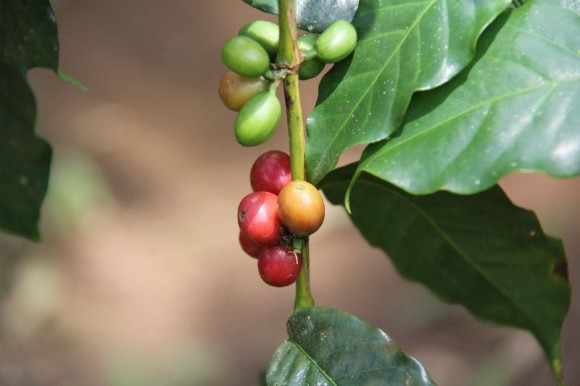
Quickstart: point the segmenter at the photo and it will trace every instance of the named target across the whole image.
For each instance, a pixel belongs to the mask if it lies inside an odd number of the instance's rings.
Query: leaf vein
[[[469,113],[478,109],[488,104],[492,104],[502,100],[521,95],[530,92],[540,90],[544,88],[555,87],[562,83],[580,81],[580,76],[577,77],[549,82],[543,84],[525,88],[508,93],[499,95],[482,102],[474,105],[451,116],[406,138],[401,139],[390,146],[387,146],[379,150],[374,154],[373,159],[380,154],[383,155],[403,145],[420,137],[430,134],[438,128]]]
[[[376,83],[379,77],[380,77],[396,55],[394,54],[399,52],[409,35],[416,27],[426,14],[434,5],[439,0],[433,0],[426,2],[425,8],[413,22],[391,54],[382,67],[377,73],[377,75],[367,88],[364,91],[361,96],[347,115],[352,115],[359,107],[362,102]],[[339,134],[344,128],[347,122],[346,119],[343,124],[336,130],[330,141],[327,145],[321,156],[323,159],[327,157],[331,147],[335,143],[338,138]],[[316,173],[321,167],[323,167],[322,162],[317,165]]]
[[[320,365],[315,361],[313,357],[310,356],[308,352],[305,351],[303,347],[296,342],[290,342],[295,345],[298,350],[303,354],[316,369],[320,371],[323,376],[328,380],[330,384],[334,386],[338,386],[326,371],[320,367]]]
[[[385,190],[389,193],[410,204],[414,208],[420,216],[424,218],[441,237],[444,241],[448,242],[452,249],[456,251],[458,255],[476,272],[490,284],[494,284],[491,287],[502,297],[509,303],[513,305],[530,323],[530,325],[539,328],[536,321],[528,314],[527,310],[510,298],[498,284],[491,280],[485,272],[480,269],[477,265],[459,245],[455,243],[445,230],[436,223],[434,219],[417,204],[413,201],[393,189],[383,189],[384,186],[375,181],[365,180],[365,183],[377,186],[381,190]]]

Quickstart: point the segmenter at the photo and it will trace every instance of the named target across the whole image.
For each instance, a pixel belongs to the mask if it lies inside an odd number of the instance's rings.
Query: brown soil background
[[[55,78],[49,71],[35,70],[31,75],[39,106],[38,132],[54,146],[53,176],[42,220],[43,243],[33,244],[8,235],[0,238],[0,264],[5,291],[0,299],[0,385],[19,386],[77,385],[253,385],[275,349],[285,339],[285,321],[291,312],[293,288],[273,289],[260,282],[254,262],[238,249],[235,213],[239,199],[249,191],[248,172],[254,157],[271,148],[285,149],[285,127],[268,143],[252,150],[237,145],[231,131],[235,115],[222,106],[215,91],[224,67],[220,61],[220,46],[245,23],[265,16],[240,1],[53,0],[59,26],[62,70],[90,88],[85,93]],[[385,256],[366,245],[340,208],[329,208],[324,228],[313,237],[312,287],[318,304],[350,311],[386,331],[409,353],[421,361],[441,386],[554,385],[537,344],[528,333],[479,323],[460,307],[444,305],[421,286],[401,279]],[[518,205],[536,210],[548,233],[562,237],[568,250],[570,281],[580,283],[580,243],[578,226],[580,179],[556,180],[540,175],[513,175],[501,183]],[[580,292],[575,285],[572,305],[563,333],[565,372],[569,385],[580,385]],[[316,80],[304,86],[305,111],[310,109],[316,97]],[[344,157],[344,162],[356,155],[354,150]]]

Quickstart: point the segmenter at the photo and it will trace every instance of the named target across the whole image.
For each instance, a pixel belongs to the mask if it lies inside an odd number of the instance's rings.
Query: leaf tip
[[[563,376],[563,366],[561,361],[559,358],[555,358],[550,362],[550,366],[557,381],[559,386],[565,386],[565,384]]]
[[[65,73],[61,71],[57,71],[56,73],[58,78],[63,81],[75,87],[84,92],[88,91],[88,87],[79,81],[68,74]]]
[[[344,204],[346,210],[349,215],[351,215],[352,214],[350,198],[351,196],[351,192],[354,185],[359,177],[362,171],[356,170],[349,184],[345,195]]]

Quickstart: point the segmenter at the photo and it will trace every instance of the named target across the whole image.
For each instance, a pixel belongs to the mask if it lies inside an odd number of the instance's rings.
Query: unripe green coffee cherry
[[[304,60],[309,60],[317,56],[315,45],[319,35],[314,33],[306,33],[298,37],[297,42],[298,47],[303,56]]]
[[[278,25],[269,21],[260,20],[256,20],[245,25],[240,29],[239,34],[241,36],[245,36],[251,38],[260,44],[267,52],[271,58],[275,56],[277,52],[279,43],[279,29]]]
[[[229,69],[241,75],[248,77],[258,77],[264,74],[269,69],[269,58],[268,54],[262,46],[254,40],[245,36],[236,36],[225,43],[222,50],[222,61]]]
[[[318,59],[316,58],[312,58],[301,63],[299,70],[299,79],[303,80],[307,80],[315,77],[321,73],[324,68],[326,64]]]
[[[238,142],[244,146],[255,146],[263,143],[270,138],[279,124],[281,113],[281,104],[274,92],[268,91],[263,91],[254,96],[243,106],[238,115],[235,122],[235,135]]]
[[[337,20],[330,25],[320,36],[316,42],[316,49],[320,60],[329,63],[335,63],[344,59],[354,50],[357,40],[357,34],[355,29],[352,24],[344,20]]]

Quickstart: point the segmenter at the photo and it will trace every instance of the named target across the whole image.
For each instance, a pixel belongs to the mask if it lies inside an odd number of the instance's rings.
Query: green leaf
[[[475,195],[462,196],[444,192],[421,196],[411,195],[373,176],[363,174],[352,187],[350,199],[351,219],[370,244],[378,247],[387,253],[400,273],[408,279],[421,282],[447,302],[462,304],[474,315],[483,320],[529,330],[537,339],[550,361],[555,374],[561,376],[560,332],[570,301],[570,288],[567,282],[567,266],[562,243],[545,235],[536,217],[532,212],[516,207],[498,186]],[[333,171],[320,185],[332,203],[341,205],[357,165],[353,165]]]
[[[358,6],[359,0],[296,0],[296,12],[297,26],[301,29],[319,33],[323,31],[329,25],[336,20],[343,19],[348,21],[352,20]],[[248,4],[267,13],[278,14],[278,0],[243,0]]]
[[[56,23],[54,13],[48,0],[1,0],[0,5],[0,62],[4,62],[24,71],[34,67],[46,67],[57,71],[58,63],[58,52],[59,48]]]
[[[258,378],[259,386],[267,386],[266,374],[266,370],[264,370],[259,373]]]
[[[35,240],[40,239],[37,225],[39,218],[40,207],[47,190],[51,153],[49,145],[44,141],[36,136],[33,131],[36,118],[36,108],[34,96],[24,76],[17,70],[0,62],[0,139],[0,207],[0,228]]]
[[[576,0],[533,0],[514,10],[493,24],[480,40],[479,59],[470,69],[439,89],[417,95],[409,110],[409,117],[399,136],[389,141],[369,146],[358,169],[375,175],[412,193],[423,194],[442,189],[464,194],[481,191],[493,185],[506,174],[517,171],[540,171],[558,177],[567,177],[580,174],[580,115],[577,110],[580,105],[580,9]]]
[[[396,344],[384,332],[354,316],[338,310],[327,308],[309,308],[298,311],[292,315],[288,322],[288,331],[289,339],[279,347],[273,357],[267,372],[267,385],[305,385],[342,385],[346,386],[369,385],[397,385],[420,386],[435,385],[423,367],[414,359],[404,354]]]
[[[429,89],[444,83],[466,66],[474,56],[476,40],[484,28],[504,9],[510,4],[510,0],[478,0],[458,1],[436,0],[410,1],[400,0],[362,0],[353,21],[358,33],[358,42],[353,56],[338,64],[324,77],[320,85],[317,105],[308,118],[307,166],[308,179],[316,183],[335,166],[340,154],[353,145],[375,142],[388,137],[400,125],[412,95],[415,91]]]
[[[24,76],[28,70],[34,67],[47,67],[58,73],[58,43],[57,28],[53,11],[48,0],[0,0],[0,135],[1,139],[0,148],[0,228],[37,241],[40,237],[37,226],[41,205],[47,190],[51,155],[51,150],[48,144],[33,133],[36,120],[36,106],[34,96]]]

